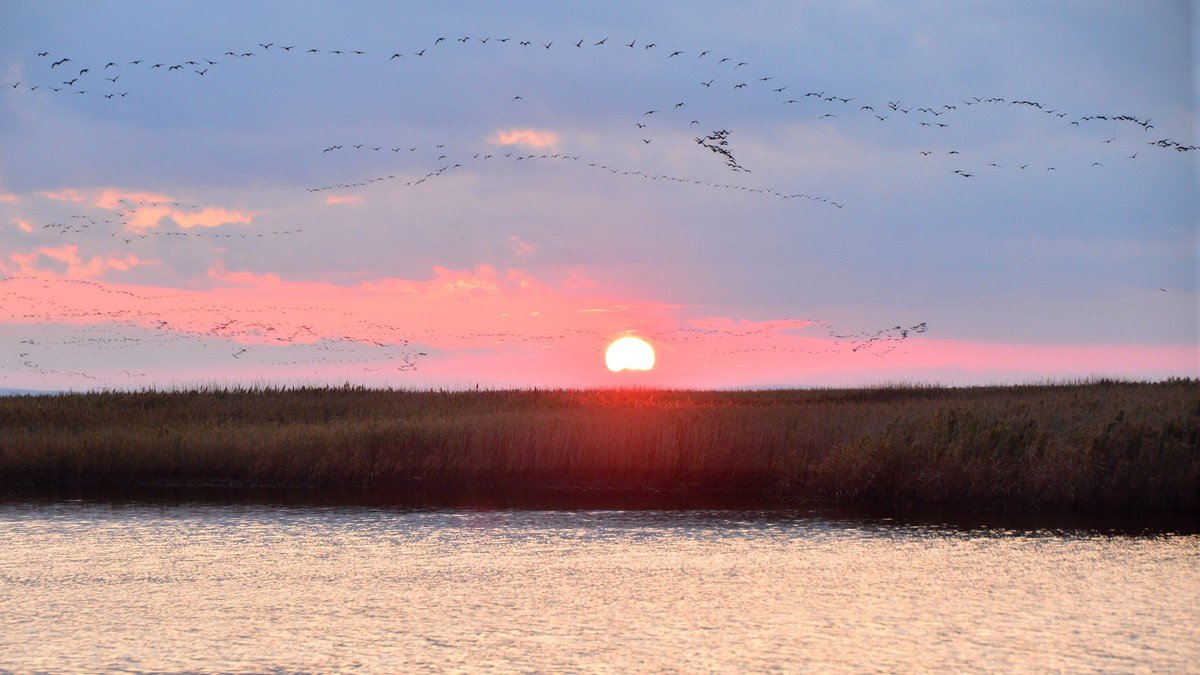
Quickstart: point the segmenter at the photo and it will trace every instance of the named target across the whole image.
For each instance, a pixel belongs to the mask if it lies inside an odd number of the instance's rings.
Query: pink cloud
[[[0,203],[15,203],[19,201],[19,197],[16,194],[0,193]]]
[[[358,196],[345,196],[333,195],[326,198],[325,203],[327,205],[358,204],[362,202],[362,197]]]
[[[18,228],[27,233],[32,232],[33,230],[32,226],[26,221],[22,219],[18,218],[14,218],[10,221],[15,224]]]
[[[511,129],[496,132],[493,136],[489,138],[488,142],[496,145],[507,146],[515,145],[531,149],[539,149],[557,145],[559,141],[557,134],[551,131],[541,131],[533,129]]]
[[[169,196],[157,193],[136,191],[127,191],[108,188],[100,191],[95,197],[93,202],[95,206],[109,210],[127,210],[136,208],[141,205],[169,205],[173,200]]]
[[[183,204],[168,195],[151,192],[105,188],[94,192],[72,189],[39,192],[38,194],[48,199],[78,203],[89,202],[93,206],[107,210],[121,212],[126,220],[126,229],[133,231],[140,231],[156,227],[163,218],[170,218],[182,229],[197,227],[214,227],[226,224],[250,224],[258,212],[214,206],[196,206]]]
[[[257,212],[213,206],[195,206],[183,204],[170,196],[153,192],[105,188],[91,193],[74,189],[66,189],[54,192],[47,191],[39,193],[46,198],[77,203],[89,202],[94,206],[111,211],[120,211],[126,219],[126,229],[133,231],[140,231],[156,227],[163,217],[170,218],[183,229],[198,227],[214,227],[225,224],[249,224]]]
[[[251,222],[256,213],[252,212],[213,206],[197,207],[182,204],[168,196],[156,193],[123,191],[112,189],[104,189],[97,196],[93,204],[101,208],[123,211],[126,217],[126,228],[134,232],[156,227],[163,217],[172,219],[180,228],[187,229],[194,227],[214,227],[228,223],[246,224]]]
[[[187,212],[173,211],[168,215],[178,223],[181,228],[202,227],[214,227],[225,224],[247,224],[251,222],[256,214],[256,212],[211,207],[207,207],[197,212]]]
[[[596,282],[588,277],[583,267],[578,266],[571,269],[568,276],[564,281],[566,287],[572,289],[581,289],[592,288],[596,286]]]
[[[526,242],[515,236],[510,236],[508,237],[510,248],[514,254],[519,257],[525,257],[533,254],[536,250],[536,246],[527,242]]]
[[[7,258],[15,267],[7,271],[18,274],[35,275],[43,274],[56,267],[65,268],[61,274],[63,278],[75,280],[94,278],[108,271],[126,271],[139,263],[138,257],[132,254],[96,256],[85,259],[80,256],[78,245],[65,245],[58,247],[41,247],[27,253],[12,253]]]
[[[253,219],[257,212],[234,210],[217,207],[207,207],[195,211],[191,211],[162,206],[145,206],[126,213],[126,229],[133,231],[140,231],[156,227],[163,218],[170,218],[181,228],[186,229],[197,227],[214,227],[229,223],[249,224]]]

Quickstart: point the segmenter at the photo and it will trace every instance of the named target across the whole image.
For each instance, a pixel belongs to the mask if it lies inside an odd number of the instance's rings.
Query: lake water
[[[0,670],[439,670],[654,671],[1018,669],[1195,671],[1200,668],[1200,535],[1185,533],[1132,534],[1084,529],[1010,529],[906,523],[778,510],[631,510],[490,508],[82,501],[21,501],[0,501]]]

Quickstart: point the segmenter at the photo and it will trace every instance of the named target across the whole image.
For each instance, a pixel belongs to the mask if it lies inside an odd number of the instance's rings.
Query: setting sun
[[[653,368],[655,361],[655,353],[650,344],[643,339],[631,336],[626,336],[615,341],[609,345],[605,355],[606,365],[610,371],[633,370],[645,371]]]

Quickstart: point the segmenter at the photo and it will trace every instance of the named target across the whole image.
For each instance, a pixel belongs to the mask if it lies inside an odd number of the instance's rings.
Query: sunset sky
[[[1143,378],[1198,375],[1197,160],[1195,5],[1187,2],[821,3],[421,3],[49,3],[8,1],[0,12],[0,387],[44,390],[250,384],[362,384],[393,387],[608,386],[730,387],[852,385],[902,381],[965,384],[1108,376]],[[657,350],[653,371],[609,373],[603,349],[625,334],[643,337]]]

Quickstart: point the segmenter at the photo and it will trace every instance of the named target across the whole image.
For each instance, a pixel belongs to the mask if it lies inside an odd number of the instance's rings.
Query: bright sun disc
[[[650,344],[644,340],[636,337],[628,336],[614,341],[607,349],[605,356],[606,365],[610,371],[617,372],[623,370],[636,370],[643,371],[650,370],[655,364],[655,353]]]

